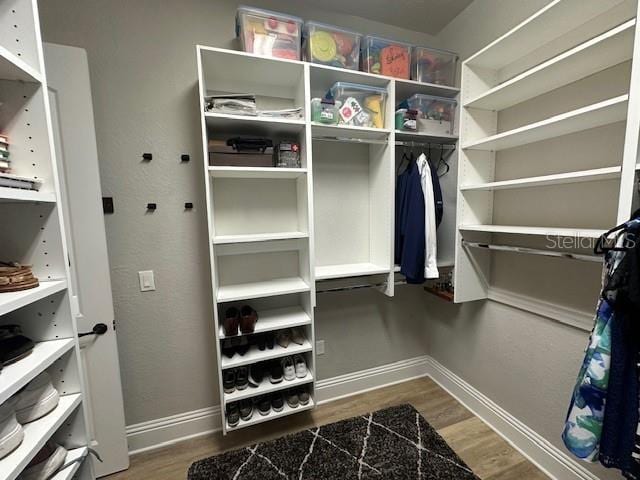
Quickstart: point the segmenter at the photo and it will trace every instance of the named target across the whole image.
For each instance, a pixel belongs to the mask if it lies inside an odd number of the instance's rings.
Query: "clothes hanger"
[[[612,234],[617,233],[615,238],[614,245],[617,243],[617,239],[622,235],[628,232],[629,222],[625,222],[618,225],[609,230],[599,237],[594,248],[594,254],[601,255],[611,251],[626,251],[628,247],[626,245],[622,247],[611,247],[605,246],[605,242],[607,242]],[[640,209],[637,209],[631,216],[631,220],[636,220],[640,215]]]
[[[450,170],[450,166],[444,159],[444,149],[441,145],[440,156],[436,169],[436,172],[440,178],[447,174]],[[445,169],[444,173],[441,173],[443,174],[438,173],[442,165],[444,165]]]

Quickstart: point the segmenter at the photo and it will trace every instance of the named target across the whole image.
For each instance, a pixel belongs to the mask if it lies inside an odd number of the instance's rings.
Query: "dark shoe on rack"
[[[258,320],[258,315],[256,311],[248,305],[246,305],[241,308],[240,315],[240,329],[243,334],[250,334],[254,332],[255,326]]]
[[[253,404],[251,400],[242,400],[240,403],[239,408],[240,418],[245,421],[247,421],[251,419],[253,414]]]
[[[297,408],[299,405],[299,398],[295,390],[289,390],[285,395],[287,403],[291,408]]]
[[[240,321],[240,313],[238,309],[234,307],[228,308],[225,313],[225,317],[223,323],[223,327],[225,336],[233,336],[238,335],[238,329]]]
[[[247,388],[249,384],[249,371],[248,367],[240,367],[236,369],[236,388],[239,390],[243,390]]]
[[[232,342],[230,339],[224,339],[222,343],[222,354],[228,358],[232,359],[236,352]]]
[[[233,340],[237,340],[235,350],[240,356],[244,356],[247,353],[251,346],[247,337],[240,337],[236,339]]]
[[[239,424],[240,416],[238,407],[237,403],[232,403],[227,405],[226,410],[226,416],[229,427],[235,427]]]
[[[259,399],[257,404],[260,415],[265,416],[269,414],[271,410],[271,402],[268,396],[264,396]]]
[[[225,393],[232,393],[235,391],[236,383],[236,373],[234,369],[228,369],[223,372],[223,388]]]
[[[264,378],[264,367],[262,363],[258,363],[250,366],[249,381],[249,387],[256,388],[260,385]]]
[[[284,408],[284,402],[283,398],[281,394],[274,394],[271,399],[271,407],[274,412],[281,412]]]
[[[308,404],[310,399],[310,395],[309,394],[306,390],[302,389],[298,391],[297,396],[298,394],[299,403],[304,406]]]
[[[256,344],[259,350],[260,351],[264,351],[266,347],[266,344],[267,340],[266,335],[262,334],[258,334],[260,335],[255,335],[256,339]]]
[[[265,338],[266,348],[270,350],[274,349],[275,343],[275,336],[272,332],[265,334]]]
[[[272,384],[276,384],[282,382],[283,378],[283,370],[281,364],[276,360],[271,364],[270,369],[270,381]]]
[[[4,326],[0,326],[0,364],[6,365],[17,361],[27,356],[34,349],[34,342],[30,339],[22,334],[20,326],[16,325],[8,325]]]

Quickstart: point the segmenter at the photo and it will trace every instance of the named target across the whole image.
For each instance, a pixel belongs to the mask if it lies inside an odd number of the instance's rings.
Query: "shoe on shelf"
[[[240,415],[239,411],[238,404],[234,402],[227,405],[226,408],[226,417],[229,427],[236,427],[239,423],[240,419]]]
[[[259,387],[263,380],[265,374],[264,369],[264,365],[261,363],[257,363],[251,365],[249,369],[249,385],[251,388],[255,388]]]
[[[271,364],[270,369],[270,381],[272,384],[276,384],[282,382],[283,376],[283,370],[282,366],[279,361],[275,361]]]
[[[240,356],[244,356],[247,353],[251,346],[247,337],[237,337],[239,338],[235,338],[232,340],[236,340],[235,345],[235,350]]]
[[[308,404],[310,399],[310,395],[309,394],[306,390],[302,389],[297,392],[298,394],[299,403],[304,406]]]
[[[22,359],[28,355],[33,349],[35,344],[31,339],[23,335],[20,326],[16,325],[7,325],[3,326],[0,326],[0,364],[7,365]]]
[[[223,323],[223,328],[225,336],[233,336],[238,335],[238,330],[240,322],[240,313],[238,309],[234,307],[229,307],[225,312],[225,317]]]
[[[256,311],[248,305],[246,305],[241,308],[240,313],[240,329],[243,334],[250,334],[254,332],[256,324],[258,320],[258,315]]]
[[[262,334],[257,334],[259,335],[255,335],[255,341],[259,351],[264,351],[266,347],[266,344],[267,340],[266,335]]]
[[[294,364],[292,357],[284,357],[281,361],[282,370],[283,370],[284,379],[288,381],[293,381],[296,377],[296,372]]]
[[[291,331],[291,341],[299,345],[303,345],[306,339],[302,328],[293,328]]]
[[[289,345],[291,340],[290,338],[290,334],[289,330],[281,330],[276,333],[276,343],[280,346],[286,349]]]
[[[24,436],[24,432],[22,426],[17,422],[15,411],[15,406],[17,402],[17,397],[14,396],[0,405],[0,459],[2,459],[13,451],[22,443]]]
[[[249,371],[248,367],[240,367],[236,369],[236,380],[235,385],[238,390],[244,390],[248,387],[249,383]]]
[[[279,412],[283,411],[284,407],[284,400],[281,394],[274,394],[271,398],[271,407],[274,412]]]
[[[308,371],[305,359],[303,355],[299,354],[293,357],[293,361],[295,366],[295,374],[297,378],[303,378],[307,376]]]
[[[48,414],[57,407],[59,400],[59,393],[53,386],[48,372],[42,372],[17,394],[16,417],[19,423],[23,425],[38,419]]]
[[[49,440],[45,445],[33,459],[26,468],[19,476],[20,480],[48,480],[64,465],[67,454],[67,449]]]
[[[222,342],[222,354],[228,358],[231,359],[235,354],[235,348],[231,339],[224,339]]]
[[[250,399],[240,401],[239,407],[239,411],[240,417],[243,421],[247,421],[251,419],[253,414],[253,404]]]
[[[275,336],[272,332],[265,334],[265,340],[266,348],[270,350],[274,349],[275,341]]]
[[[265,416],[269,414],[271,410],[271,401],[269,397],[267,396],[262,396],[264,397],[259,398],[257,404],[258,410],[260,414],[260,415]]]
[[[291,408],[297,408],[299,404],[299,398],[296,391],[292,390],[288,390],[285,395],[287,403]]]
[[[236,382],[236,373],[235,369],[228,369],[223,372],[223,388],[225,393],[229,394],[235,392]]]

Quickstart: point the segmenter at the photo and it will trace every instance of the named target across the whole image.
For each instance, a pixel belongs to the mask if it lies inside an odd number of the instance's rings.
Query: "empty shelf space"
[[[546,236],[584,238],[597,238],[607,230],[601,229],[575,228],[543,227],[519,226],[485,225],[462,225],[458,228],[462,231],[469,231],[493,233]]]
[[[459,88],[443,85],[418,82],[418,81],[402,79],[395,79],[395,92],[396,104],[410,97],[415,94],[424,94],[449,98],[454,98],[459,94],[460,90]]]
[[[395,140],[402,142],[410,141],[419,142],[425,142],[442,144],[447,143],[455,143],[459,140],[457,135],[440,134],[431,134],[424,132],[415,132],[400,130],[395,130]]]
[[[281,278],[264,281],[232,285],[222,286],[218,287],[217,298],[217,302],[227,302],[289,294],[309,291],[310,287],[300,277],[290,277],[288,278]]]
[[[41,76],[39,72],[30,66],[20,58],[13,54],[4,47],[0,46],[0,80],[18,80],[28,82],[41,82]]]
[[[379,141],[385,141],[390,133],[389,129],[381,129],[370,127],[362,127],[347,125],[327,125],[312,123],[312,136],[315,140],[324,138],[340,140],[341,139],[356,139],[364,141],[370,140]]]
[[[541,121],[485,138],[463,145],[463,149],[491,151],[499,151],[577,132],[625,120],[627,112],[628,95],[624,95],[568,112],[557,115]]]
[[[243,390],[236,390],[230,394],[224,393],[224,404],[245,399],[252,398],[290,388],[294,388],[313,382],[313,375],[308,371],[306,376],[302,378],[297,377],[294,379],[289,381],[283,378],[281,382],[275,384],[271,383],[267,374],[261,383],[255,389],[250,386]]]
[[[299,345],[291,342],[287,348],[282,347],[276,343],[273,349],[267,349],[260,351],[256,345],[252,345],[246,354],[241,356],[237,353],[231,358],[224,356],[221,357],[221,370],[253,364],[259,362],[275,359],[302,353],[308,352],[312,350],[312,346],[309,340],[305,340],[303,344]]]
[[[68,287],[66,280],[57,280],[55,281],[42,281],[38,287],[26,290],[15,292],[6,292],[0,293],[0,316],[28,305],[49,296],[64,290]]]
[[[636,20],[632,19],[606,32],[524,72],[465,103],[465,107],[495,110],[501,110],[581,79],[630,59],[633,53],[633,40]]]
[[[360,276],[383,274],[390,273],[390,267],[381,266],[370,263],[355,263],[353,264],[346,264],[323,266],[316,266],[315,271],[315,276],[316,280],[322,280]]]
[[[73,412],[81,402],[81,394],[79,394],[61,396],[57,408],[45,416],[33,422],[23,425],[24,434],[24,438],[20,446],[9,455],[0,460],[0,471],[5,475],[3,478],[9,480],[15,480],[22,471],[50,438]]]
[[[272,331],[287,328],[311,324],[311,318],[300,306],[266,310],[258,312],[258,321],[255,326],[254,334]],[[224,329],[221,325],[218,336],[222,339],[226,338],[224,333]]]
[[[265,167],[242,167],[220,166],[209,166],[209,174],[214,178],[238,178],[261,179],[295,179],[307,173],[307,168],[287,168]]]
[[[0,202],[30,202],[51,203],[55,203],[57,199],[55,193],[51,192],[38,192],[38,191],[4,187],[0,187]]]
[[[87,455],[88,451],[87,447],[82,447],[70,450],[67,453],[64,464],[69,464],[69,466],[55,474],[50,480],[72,480],[75,474],[82,464]]]
[[[272,136],[297,134],[303,131],[305,127],[305,122],[301,119],[286,119],[269,117],[236,115],[232,114],[225,114],[206,112],[205,116],[207,128],[219,132],[233,132],[237,134],[263,135]]]
[[[621,167],[607,167],[595,169],[556,174],[518,179],[500,181],[478,184],[473,184],[459,187],[461,191],[484,191],[547,186],[574,183],[608,180],[620,177]]]
[[[255,408],[252,416],[248,421],[240,420],[238,425],[234,427],[226,426],[227,431],[231,431],[236,430],[254,425],[293,414],[313,409],[315,405],[313,399],[310,398],[308,405],[300,405],[295,408],[291,408],[285,401],[283,410],[280,412],[276,412],[272,410],[267,415],[263,416]]]
[[[296,231],[290,232],[279,232],[273,233],[253,234],[231,235],[225,235],[215,236],[213,240],[213,244],[227,244],[240,243],[261,242],[277,240],[293,239],[308,238],[308,233]]]
[[[74,339],[62,339],[36,343],[32,351],[24,358],[4,367],[0,375],[0,405],[6,401],[40,373],[46,369],[59,358],[74,347]]]

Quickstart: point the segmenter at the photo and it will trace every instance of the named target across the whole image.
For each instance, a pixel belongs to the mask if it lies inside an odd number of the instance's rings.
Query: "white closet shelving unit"
[[[37,0],[5,0],[0,3],[0,132],[9,138],[11,163],[15,174],[39,179],[43,184],[38,192],[9,188],[0,188],[0,251],[3,261],[15,261],[31,265],[40,282],[38,288],[12,293],[0,293],[0,324],[19,324],[26,335],[36,342],[35,348],[27,357],[4,367],[0,373],[0,404],[7,400],[43,371],[48,371],[60,396],[60,402],[55,410],[38,420],[24,425],[24,440],[18,448],[0,461],[0,475],[3,479],[14,480],[50,438],[68,449],[67,461],[78,459],[82,460],[57,474],[54,479],[95,479],[91,461],[85,460],[89,441],[83,396],[82,371],[76,323],[73,316],[67,281],[69,276],[59,180],[59,167],[56,162],[37,5]]]
[[[465,61],[462,66],[460,149],[458,167],[457,223],[455,273],[455,302],[461,302],[487,298],[491,277],[492,252],[463,246],[463,241],[490,243],[496,233],[541,238],[548,237],[596,238],[617,221],[627,219],[631,211],[635,174],[638,167],[639,87],[637,2],[628,0],[556,0]],[[528,218],[540,206],[534,201],[522,200],[517,225],[498,225],[494,218],[499,192],[505,190],[558,186],[620,180],[618,209],[596,225],[559,225],[549,226],[528,224]],[[497,180],[496,172],[501,162],[509,162],[515,149],[537,142],[546,142],[555,138],[625,121],[624,155],[611,166],[585,168],[553,173],[563,158],[555,158],[544,166],[554,167],[547,174]],[[503,129],[503,115],[508,117],[510,108],[527,101],[526,108],[530,108],[538,98],[576,82],[632,60],[630,88],[623,94],[617,91],[606,97],[606,86],[597,92],[598,100],[515,128]],[[574,199],[576,211],[584,207]]]
[[[393,129],[395,104],[417,92],[453,98],[458,95],[460,89],[405,80],[304,62],[261,57],[241,52],[198,45],[197,55],[209,232],[216,339],[218,344],[219,388],[222,393],[222,373],[225,369],[300,353],[305,355],[310,369],[306,378],[274,385],[265,380],[259,387],[221,395],[221,405],[282,390],[302,384],[311,389],[312,402],[307,406],[262,416],[255,412],[252,419],[232,428],[223,420],[224,432],[313,408],[313,391],[315,383],[314,350],[315,282],[365,276],[383,277],[385,295],[394,295],[393,245],[395,182],[395,137],[421,142],[456,143],[457,136],[432,137],[417,133],[397,132]],[[311,120],[310,103],[313,97],[322,97],[338,81],[386,88],[385,129],[314,124]],[[213,166],[209,164],[208,141],[243,134],[295,140],[301,144],[302,168],[268,168]],[[307,340],[304,344],[261,351],[254,347],[244,356],[224,357],[219,348],[225,339],[222,322],[227,307],[248,303],[259,312],[256,334],[297,326],[305,327]],[[205,113],[203,96],[211,93],[254,93],[260,108],[302,107],[305,116],[300,121]]]

